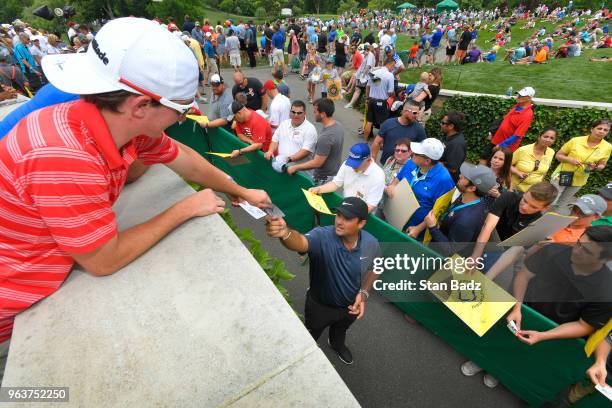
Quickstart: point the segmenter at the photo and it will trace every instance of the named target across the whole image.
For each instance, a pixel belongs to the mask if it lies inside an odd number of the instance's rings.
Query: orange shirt
[[[409,58],[415,58],[418,51],[418,44],[414,44],[410,49]]]
[[[568,227],[562,229],[557,232],[551,236],[552,241],[556,243],[563,244],[576,243],[582,235],[587,228],[572,228]]]
[[[545,49],[543,48],[538,52],[536,54],[534,60],[534,62],[541,63],[546,61],[547,57],[547,53]]]

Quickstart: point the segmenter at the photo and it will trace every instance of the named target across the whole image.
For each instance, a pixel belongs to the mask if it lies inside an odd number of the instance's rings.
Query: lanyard
[[[441,220],[445,219],[449,214],[451,217],[457,212],[460,210],[470,206],[475,205],[481,202],[483,198],[479,198],[479,199],[453,207],[449,208],[449,210],[445,213],[443,215],[440,219]]]
[[[426,176],[427,176],[428,172],[419,177],[417,176],[418,172],[418,168],[417,168],[412,171],[412,173],[413,177],[411,182],[410,183],[410,187],[413,187],[417,182],[425,180]]]

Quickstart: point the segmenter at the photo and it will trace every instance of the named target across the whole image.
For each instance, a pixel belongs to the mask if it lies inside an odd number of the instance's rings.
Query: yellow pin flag
[[[199,123],[200,124],[205,124],[209,122],[208,118],[207,116],[197,115],[186,115],[186,118],[193,120]]]
[[[303,192],[310,206],[317,211],[325,214],[334,215],[328,207],[322,197],[302,188],[302,192]]]

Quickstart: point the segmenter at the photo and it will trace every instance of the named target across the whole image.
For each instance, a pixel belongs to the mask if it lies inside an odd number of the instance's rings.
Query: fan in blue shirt
[[[412,158],[403,167],[391,185],[396,186],[401,180],[406,179],[410,185],[420,206],[410,218],[403,228],[413,238],[422,240],[426,226],[424,219],[439,198],[454,188],[455,184],[447,169],[437,161],[443,156],[444,146],[442,142],[434,138],[427,138],[420,143],[412,142],[410,147],[413,153]],[[392,187],[388,192],[389,197],[393,197]]]

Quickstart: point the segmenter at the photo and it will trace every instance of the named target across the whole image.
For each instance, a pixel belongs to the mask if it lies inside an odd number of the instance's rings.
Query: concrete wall
[[[57,402],[57,406],[109,407],[172,406],[214,407],[221,406],[254,407],[258,406],[283,407],[356,407],[358,403],[295,314],[247,250],[218,215],[192,220],[177,229],[144,255],[112,276],[95,278],[77,269],[70,276],[59,291],[17,317],[4,379],[2,386],[44,386],[69,387],[70,404]],[[143,222],[193,191],[180,178],[163,166],[154,166],[142,179],[126,187],[115,209],[122,229]],[[36,404],[15,403],[17,408]]]

